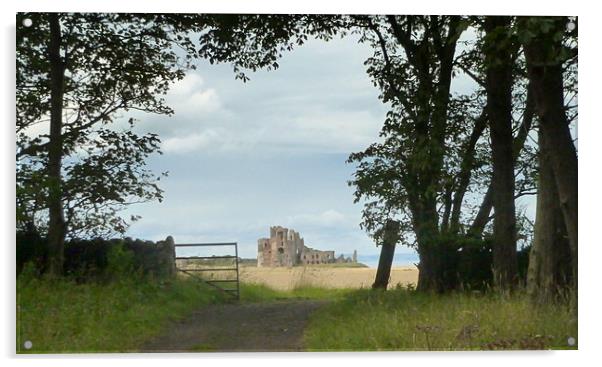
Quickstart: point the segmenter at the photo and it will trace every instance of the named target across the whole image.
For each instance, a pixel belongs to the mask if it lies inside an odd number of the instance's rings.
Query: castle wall
[[[310,248],[305,246],[304,239],[294,230],[278,226],[270,227],[270,238],[262,238],[258,239],[258,244],[257,263],[258,267],[290,267],[301,264],[304,265],[325,264],[329,263],[340,262],[342,257],[336,258],[334,251],[323,251]],[[344,259],[350,262],[352,259]]]
[[[334,251],[323,251],[305,247],[301,253],[300,259],[300,263],[305,265],[322,264],[333,263],[335,259]]]

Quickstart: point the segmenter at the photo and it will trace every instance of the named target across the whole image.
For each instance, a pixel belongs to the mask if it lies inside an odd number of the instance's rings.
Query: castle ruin
[[[270,238],[262,238],[258,239],[258,248],[257,263],[258,267],[289,267],[297,265],[306,265],[336,263],[347,262],[357,262],[357,256],[355,251],[353,258],[345,258],[342,254],[336,259],[334,251],[324,251],[315,249],[305,246],[304,239],[294,230],[278,226],[270,227]]]

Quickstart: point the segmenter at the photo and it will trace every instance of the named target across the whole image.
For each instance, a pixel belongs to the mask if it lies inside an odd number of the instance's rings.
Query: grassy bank
[[[386,350],[473,350],[506,349],[569,349],[568,337],[577,338],[577,319],[566,306],[544,306],[536,307],[523,295],[510,296],[467,294],[432,295],[403,290],[376,292],[369,290],[359,290],[324,307],[313,315],[305,334],[305,342],[309,350],[321,351]]]
[[[311,265],[311,267],[324,268],[368,268],[368,265],[361,263],[355,263],[349,262],[351,263],[335,263],[319,264]]]
[[[346,296],[356,291],[355,289],[348,289],[342,288],[336,289],[316,287],[307,285],[298,286],[291,290],[286,291],[276,290],[265,285],[250,283],[241,283],[241,302],[261,302],[282,300],[291,299],[320,299],[337,300],[342,299]]]
[[[52,281],[23,277],[17,280],[17,353],[121,352],[135,351],[140,344],[157,333],[171,320],[183,317],[199,306],[223,301],[222,297],[213,290],[202,286],[198,281],[179,279],[165,283],[146,280],[125,280],[104,284],[93,283],[79,284],[66,280]],[[26,341],[31,341],[32,348],[28,350],[23,347]]]

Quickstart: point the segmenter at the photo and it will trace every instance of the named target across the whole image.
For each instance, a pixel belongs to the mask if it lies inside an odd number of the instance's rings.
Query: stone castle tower
[[[336,259],[334,251],[324,251],[318,250],[305,246],[304,239],[294,230],[278,226],[274,226],[270,228],[270,238],[262,238],[258,239],[258,246],[257,263],[258,267],[289,267],[297,265],[305,265],[322,264],[338,262],[351,262],[351,259]]]
[[[301,250],[304,246],[304,240],[300,237],[299,233],[293,230],[279,226],[270,227],[270,238],[260,238],[258,241],[258,266],[264,266],[268,267],[277,266],[292,266],[297,264]]]

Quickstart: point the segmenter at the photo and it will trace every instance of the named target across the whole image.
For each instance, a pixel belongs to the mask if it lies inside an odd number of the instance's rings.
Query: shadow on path
[[[185,319],[171,324],[166,332],[147,343],[141,348],[141,352],[181,352],[222,351],[303,351],[303,332],[311,313],[329,301],[301,300],[283,301],[264,303],[211,305],[198,310]]]

